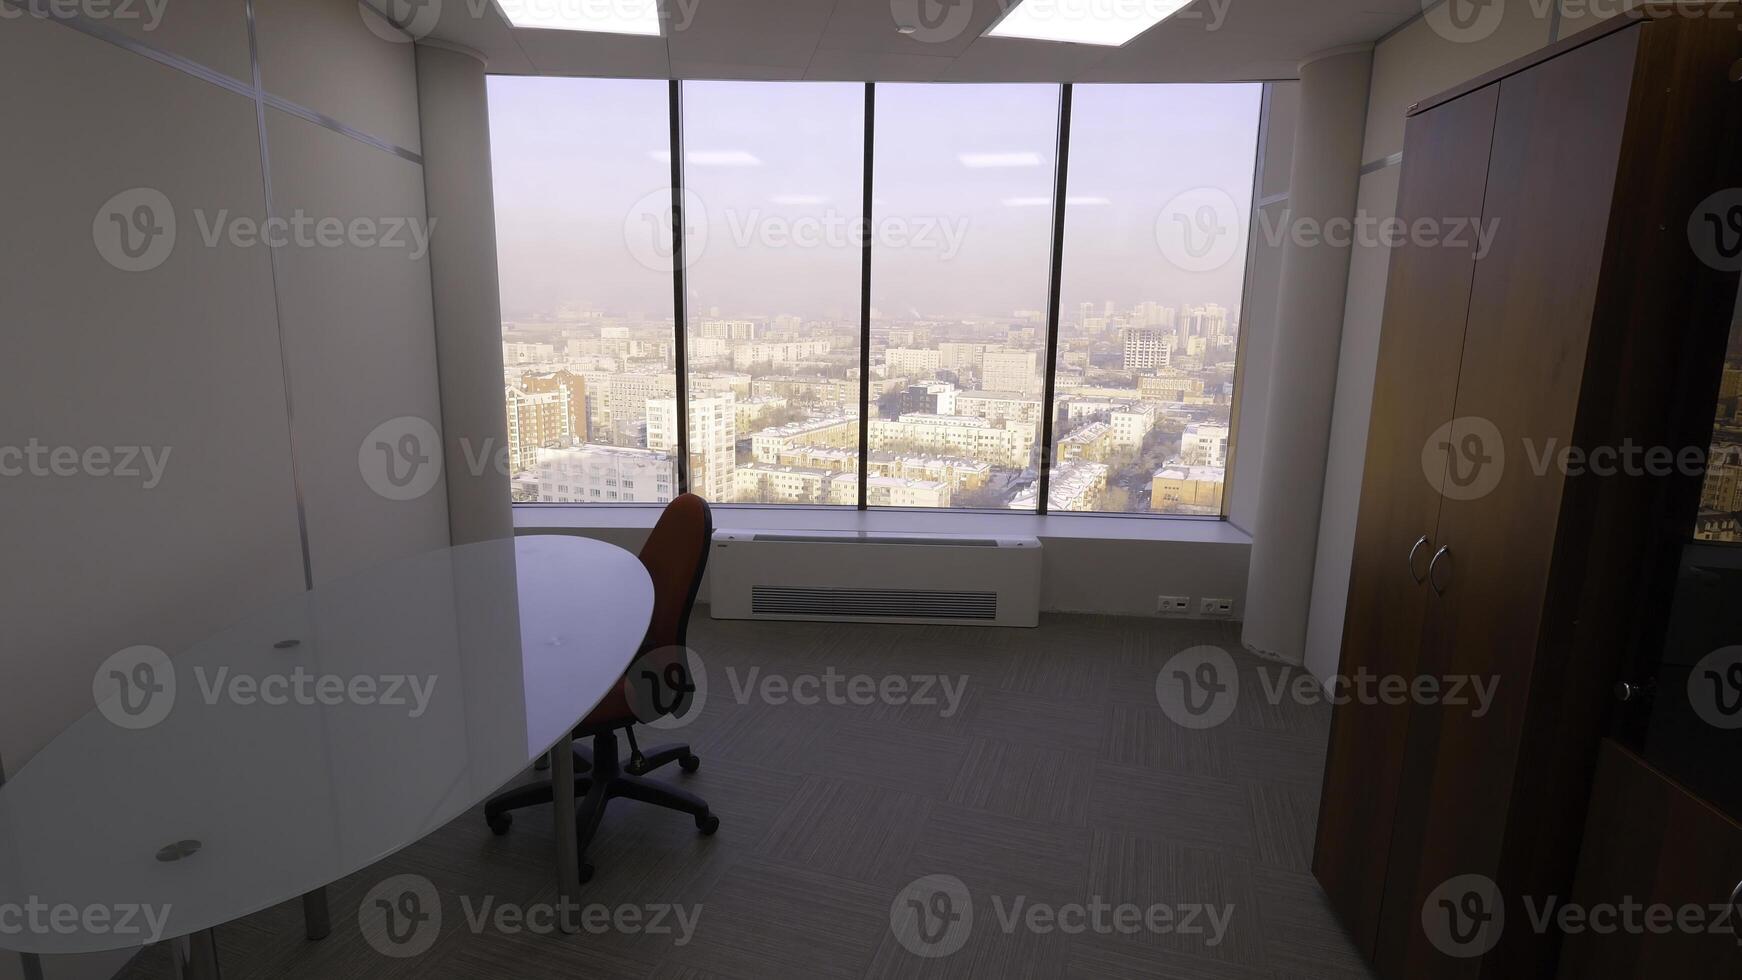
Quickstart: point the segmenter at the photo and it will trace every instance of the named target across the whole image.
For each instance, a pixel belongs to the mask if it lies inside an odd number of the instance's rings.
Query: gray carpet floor
[[[663,768],[657,776],[705,797],[723,823],[715,837],[700,837],[688,816],[622,800],[612,802],[589,856],[598,871],[579,897],[627,929],[594,918],[579,936],[520,929],[496,911],[548,908],[556,899],[550,808],[521,810],[509,835],[493,837],[477,811],[329,889],[334,932],[321,943],[303,939],[300,903],[288,902],[217,930],[226,980],[666,978],[749,980],[776,978],[1364,978],[1370,975],[1329,909],[1308,868],[1330,707],[1265,696],[1289,673],[1241,652],[1234,623],[1048,615],[1038,630],[712,621],[699,609],[689,640],[707,667],[708,697],[691,723],[672,732],[641,731],[642,745],[687,740],[703,760],[696,775]],[[1229,650],[1239,667],[1242,693],[1227,721],[1202,731],[1176,725],[1158,704],[1155,677],[1170,655],[1202,643]],[[852,685],[837,681],[838,703],[801,704],[780,696],[780,682],[827,674],[853,677],[947,676],[962,687],[953,713],[941,686],[930,689],[936,703],[854,703]],[[416,942],[384,941],[380,916],[368,913],[384,882],[404,874],[427,880],[439,897],[439,913]],[[167,951],[153,947],[136,956],[125,978],[169,977]],[[936,882],[950,879],[966,899],[937,906]],[[912,898],[929,914],[919,934],[901,923],[919,923],[906,904]]]

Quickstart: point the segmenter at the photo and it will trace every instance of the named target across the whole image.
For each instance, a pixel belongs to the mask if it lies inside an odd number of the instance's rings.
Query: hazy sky
[[[1057,85],[878,84],[874,172],[873,303],[883,315],[940,317],[1002,314],[1045,306],[1058,100]],[[669,201],[667,85],[662,81],[492,76],[489,91],[504,316],[511,319],[553,312],[562,304],[670,318],[671,281],[654,215]],[[864,88],[858,83],[688,82],[684,89],[687,189],[707,217],[689,222],[699,249],[689,267],[690,305],[695,313],[857,317],[861,253],[850,233],[860,212]],[[1077,85],[1075,89],[1062,304],[1111,300],[1123,307],[1148,298],[1172,305],[1211,301],[1237,307],[1244,262],[1238,257],[1211,271],[1184,272],[1157,246],[1156,219],[1178,193],[1208,187],[1224,193],[1243,218],[1249,209],[1260,92],[1259,85]]]

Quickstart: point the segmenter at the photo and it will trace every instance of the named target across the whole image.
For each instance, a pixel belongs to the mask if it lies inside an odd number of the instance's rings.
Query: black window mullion
[[[674,342],[677,461],[677,480],[679,493],[688,493],[691,487],[687,384],[687,286],[685,272],[685,219],[683,213],[683,176],[681,82],[674,79],[669,82],[668,107],[670,173],[674,308]]]
[[[1038,480],[1037,513],[1042,516],[1048,514],[1054,426],[1063,247],[1072,96],[1072,83],[1061,84],[1055,167],[1055,178],[1047,319],[1047,330],[1039,475]]]
[[[862,188],[862,246],[860,350],[860,368],[861,372],[857,508],[862,511],[868,509],[868,481],[870,400],[871,324],[872,214],[875,89],[873,82],[865,82],[864,96]]]

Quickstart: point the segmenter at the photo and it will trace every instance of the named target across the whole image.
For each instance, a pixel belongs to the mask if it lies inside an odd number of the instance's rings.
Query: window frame
[[[1073,83],[1059,83],[1059,92],[1047,300],[1039,464],[1035,511],[950,506],[948,512],[1048,517],[1056,408],[1057,356],[1059,338]],[[678,494],[689,492],[691,481],[687,335],[688,331],[687,280],[684,257],[684,128],[682,79],[668,79],[668,154],[670,163],[676,424],[675,483]],[[1252,191],[1241,286],[1241,322],[1236,341],[1233,387],[1230,397],[1228,446],[1219,515],[1200,515],[1095,511],[1059,511],[1074,517],[1187,521],[1228,521],[1234,488],[1248,347],[1248,315],[1258,236],[1252,233],[1259,218],[1273,82],[1261,82]],[[860,378],[857,509],[868,511],[872,270],[873,236],[866,234],[862,243],[860,295]],[[875,112],[876,82],[864,82],[861,220],[869,228],[874,188]],[[839,504],[784,504],[716,502],[717,507],[844,510]],[[882,506],[877,511],[939,513],[938,508]],[[577,506],[566,501],[514,502],[513,507]],[[587,503],[586,507],[646,507],[638,503]]]

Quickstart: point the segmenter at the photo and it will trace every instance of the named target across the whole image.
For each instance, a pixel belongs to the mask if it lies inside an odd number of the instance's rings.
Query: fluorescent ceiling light
[[[784,205],[814,205],[826,203],[827,197],[820,195],[794,194],[778,194],[771,197],[773,203]]]
[[[1110,46],[1122,45],[1189,5],[1192,0],[1022,0],[985,33],[990,37],[1016,38]]]
[[[746,151],[738,150],[721,150],[717,151],[690,151],[685,154],[686,165],[699,166],[737,166],[742,167],[759,166],[761,162],[756,156]],[[652,157],[661,162],[670,163],[670,152],[661,150],[649,152]]]
[[[653,36],[661,35],[661,24],[657,0],[496,0],[499,9],[505,19],[515,28],[578,31]]]
[[[958,154],[958,159],[962,165],[971,168],[1031,167],[1040,166],[1040,156],[1033,152],[1008,152],[1002,153],[990,152],[986,153],[969,152]]]
[[[1052,199],[1047,197],[1015,197],[1002,199],[1001,204],[1008,207],[1048,206],[1052,203]],[[1106,205],[1110,203],[1109,198],[1094,196],[1067,196],[1065,202],[1067,206],[1093,206]]]

